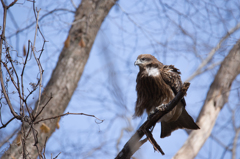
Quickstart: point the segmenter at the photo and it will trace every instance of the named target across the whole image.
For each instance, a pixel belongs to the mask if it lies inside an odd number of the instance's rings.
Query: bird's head
[[[153,56],[149,54],[141,54],[141,56],[140,54],[134,64],[135,66],[137,65],[141,68],[142,68],[155,63],[157,64],[158,62],[158,60]]]

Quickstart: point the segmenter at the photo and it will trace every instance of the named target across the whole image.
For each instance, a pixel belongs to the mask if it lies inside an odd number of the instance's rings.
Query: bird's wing
[[[165,83],[169,85],[173,91],[175,95],[179,92],[182,86],[182,83],[180,75],[182,73],[179,71],[180,70],[176,68],[172,65],[165,65],[162,69],[161,73],[162,77],[165,82]],[[186,105],[186,103],[184,98],[182,98],[181,102],[182,102],[185,107]]]

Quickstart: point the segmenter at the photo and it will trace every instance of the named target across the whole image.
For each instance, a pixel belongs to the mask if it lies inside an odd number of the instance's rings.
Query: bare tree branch
[[[213,135],[211,133],[210,137],[220,145],[225,149],[229,151],[231,151],[233,150],[228,147],[230,146],[227,146],[220,140]]]
[[[0,147],[2,147],[5,143],[9,142],[9,141],[19,130],[19,128],[16,129],[8,136],[2,141],[1,140]]]
[[[2,48],[3,42],[5,39],[5,33],[6,23],[7,9],[9,8],[17,2],[17,0],[16,0],[13,2],[8,6],[5,5],[3,1],[4,0],[1,0],[1,1],[3,8],[4,12],[3,17],[3,27],[1,36],[0,41],[0,63],[1,61],[0,66],[0,79],[2,90],[2,91],[7,102],[9,108],[12,114],[16,119],[20,120],[21,118],[14,110],[12,105],[10,101],[4,85],[3,77],[2,66]]]
[[[166,111],[161,111],[155,110],[154,114],[150,116],[148,120],[144,122],[141,126],[136,132],[128,141],[124,146],[123,148],[118,154],[115,159],[130,159],[133,154],[146,142],[146,139],[145,139],[141,141],[140,140],[146,132],[143,131],[149,131],[149,129],[150,129],[155,126],[156,123],[167,113],[173,109],[182,98],[183,98],[187,91],[190,85],[191,84],[187,82],[185,83],[184,83],[182,88],[181,89],[177,94],[173,100],[167,104],[167,107]],[[164,153],[156,142],[149,134],[149,132],[148,133],[148,140],[150,137],[152,143],[156,149],[158,149],[163,155]]]
[[[63,8],[57,8],[59,9],[54,9],[41,16],[39,19],[39,22],[45,18],[46,17],[54,13],[55,12],[64,11],[74,13],[76,12],[74,11]],[[18,34],[28,29],[33,26],[36,22],[35,20],[34,22],[33,22],[27,26],[23,28],[18,30],[14,33],[7,37],[8,38],[10,38],[16,35],[17,34]]]
[[[38,124],[40,122],[44,121],[58,118],[63,116],[70,115],[83,115],[96,118],[98,120],[101,122],[105,121],[103,120],[102,120],[93,115],[91,115],[83,113],[72,113],[66,112],[68,113],[65,113],[61,115],[56,116],[43,119],[38,120],[34,122],[34,124]]]
[[[233,142],[232,156],[232,159],[235,159],[236,157],[237,150],[236,152],[237,148],[237,143],[240,131],[240,127],[236,130],[235,135]]]
[[[238,40],[227,56],[225,58],[221,65],[220,69],[219,69],[209,90],[204,104],[197,120],[197,124],[202,128],[200,130],[191,132],[187,140],[180,150],[176,154],[173,159],[179,159],[186,158],[191,159],[195,157],[211,133],[212,129],[215,124],[218,115],[220,111],[228,100],[229,93],[233,81],[240,72],[240,40]]]
[[[42,67],[40,61],[40,59],[36,57],[35,50],[35,45],[36,39],[38,28],[38,24],[39,14],[40,10],[37,11],[36,23],[36,27],[35,31],[34,42],[32,48],[32,52],[37,63],[39,70],[40,75],[39,84],[39,94],[38,103],[36,107],[36,111],[34,112],[38,113],[38,110],[40,106],[41,97],[42,81],[42,76],[43,72]]]
[[[5,124],[2,123],[2,118],[1,120],[0,118],[2,125],[0,128],[0,129],[4,128],[14,119],[16,118],[14,117],[12,118]],[[1,118],[1,114],[0,117]]]
[[[188,77],[186,81],[187,81],[187,82],[192,80],[195,77],[205,71],[202,71],[202,70],[210,61],[213,57],[216,52],[216,51],[220,49],[223,42],[230,36],[237,31],[240,27],[240,23],[238,23],[235,27],[228,31],[226,34],[220,41],[217,45],[217,46],[212,49],[208,54],[207,58],[202,61],[202,62],[194,73],[189,77]]]
[[[28,157],[35,158],[38,156],[41,157],[39,152],[41,152],[45,142],[46,137],[50,137],[55,130],[58,122],[57,118],[61,116],[65,110],[77,86],[85,65],[89,56],[90,51],[98,31],[104,19],[113,5],[114,5],[115,1],[111,1],[103,0],[99,1],[87,0],[83,0],[77,10],[76,9],[75,20],[73,21],[78,21],[79,19],[86,18],[86,20],[79,23],[73,24],[69,32],[69,39],[70,45],[64,47],[60,56],[56,67],[53,72],[50,80],[44,90],[41,94],[41,97],[35,106],[34,113],[39,114],[37,111],[42,104],[48,103],[37,118],[36,121],[40,122],[41,119],[45,121],[44,124],[49,127],[49,131],[45,133],[41,132],[40,125],[34,124],[30,122],[29,125],[26,125],[26,129],[28,138],[28,142],[26,142],[26,150],[28,153]],[[22,150],[16,145],[16,138],[9,148],[2,157],[2,159],[6,158],[7,159],[11,156],[19,159],[23,157],[18,152]],[[37,150],[32,146],[33,142],[37,146]],[[50,101],[48,100],[52,93],[53,97]],[[85,45],[79,45],[83,40]],[[83,115],[89,115],[87,114],[80,114]],[[41,84],[39,83],[39,88]],[[27,122],[29,120],[26,118]],[[51,117],[51,121],[49,120]],[[29,96],[25,97],[28,98]]]

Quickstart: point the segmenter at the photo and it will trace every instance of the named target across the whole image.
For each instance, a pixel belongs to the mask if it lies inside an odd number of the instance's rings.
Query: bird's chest
[[[161,104],[165,104],[169,102],[174,97],[173,93],[171,89],[161,78],[160,76],[159,78],[153,77],[155,78],[147,76],[149,77],[142,77],[137,83],[137,87],[136,87],[139,100],[140,98],[139,104],[141,104],[148,110],[149,108],[149,110],[153,107],[159,106]]]

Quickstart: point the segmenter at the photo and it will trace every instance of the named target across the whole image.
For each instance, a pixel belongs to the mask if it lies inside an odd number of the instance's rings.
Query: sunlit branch
[[[240,23],[238,23],[238,24],[226,33],[226,34],[214,48],[209,52],[207,57],[205,58],[207,59],[204,59],[197,69],[186,81],[187,82],[191,81],[192,79],[203,72],[202,69],[210,62],[214,55],[217,51],[218,50],[220,49],[223,42],[230,36],[237,31],[240,27]]]

